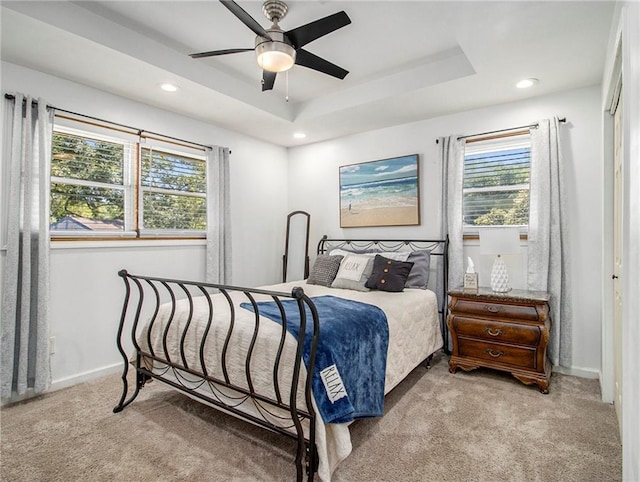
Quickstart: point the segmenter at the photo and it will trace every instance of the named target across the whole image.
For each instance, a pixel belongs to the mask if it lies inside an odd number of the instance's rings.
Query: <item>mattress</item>
[[[237,306],[248,299],[241,292],[229,292],[235,307],[234,329],[227,345],[226,366],[220,363],[230,319],[228,303],[218,294],[212,296],[214,323],[207,335],[204,350],[200,351],[200,342],[205,334],[209,313],[209,305],[206,297],[193,298],[193,313],[186,300],[178,301],[168,331],[166,325],[172,314],[171,304],[162,305],[149,331],[149,322],[140,329],[137,338],[142,350],[187,367],[191,370],[222,379],[226,377],[236,386],[246,388],[252,385],[255,391],[263,395],[288,401],[291,387],[291,368],[295,359],[296,341],[288,334],[277,371],[278,385],[274,384],[274,369],[282,328],[279,324],[263,317],[259,318],[258,334],[251,349],[255,320],[255,314]],[[410,372],[430,355],[443,346],[435,293],[429,290],[407,289],[400,293],[377,291],[362,292],[352,290],[329,288],[298,281],[262,287],[262,289],[288,293],[296,286],[301,286],[308,297],[331,295],[375,305],[384,310],[389,328],[389,341],[385,379],[385,395],[401,382]],[[186,372],[172,369],[156,361],[153,367],[154,372],[194,390],[228,403],[253,416],[262,417],[293,432],[288,411],[281,411],[241,395],[237,392],[213,383],[206,383]],[[319,460],[318,475],[321,480],[328,482],[334,470],[352,451],[348,424],[323,424],[321,417],[316,417],[316,441]],[[299,407],[304,407],[304,387],[301,382],[297,394]],[[250,378],[245,367],[246,354],[251,348]],[[272,301],[271,296],[255,295],[255,301]],[[303,364],[301,378],[307,377]],[[142,360],[150,367],[150,359]],[[307,435],[309,430],[308,424],[304,428]],[[166,345],[163,340],[166,330]]]

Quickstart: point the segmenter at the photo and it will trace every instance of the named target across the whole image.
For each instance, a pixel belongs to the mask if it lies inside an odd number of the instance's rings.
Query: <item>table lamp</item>
[[[480,230],[480,255],[494,255],[495,257],[491,274],[491,288],[494,292],[503,293],[511,290],[507,268],[501,255],[520,254],[520,241],[519,228],[515,227],[509,227],[507,228],[486,228]]]

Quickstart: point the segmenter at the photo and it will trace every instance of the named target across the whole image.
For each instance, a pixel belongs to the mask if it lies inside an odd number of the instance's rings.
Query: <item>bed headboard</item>
[[[428,288],[436,293],[445,352],[449,354],[449,338],[446,323],[447,310],[448,250],[448,238],[441,240],[398,240],[384,239],[378,240],[356,239],[333,239],[324,234],[317,247],[317,254],[325,254],[337,248],[353,251],[377,251],[394,252],[405,251],[430,250],[431,256],[429,284]]]

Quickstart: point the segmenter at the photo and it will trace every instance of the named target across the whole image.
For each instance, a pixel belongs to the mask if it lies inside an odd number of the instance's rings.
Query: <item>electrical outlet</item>
[[[51,355],[55,354],[56,346],[56,340],[55,336],[51,336],[53,337],[50,337],[49,350],[50,355]]]

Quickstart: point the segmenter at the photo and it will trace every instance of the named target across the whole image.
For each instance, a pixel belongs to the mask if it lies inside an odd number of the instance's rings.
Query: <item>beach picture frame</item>
[[[339,168],[340,216],[340,228],[388,226],[407,226],[420,224],[419,167],[419,158],[418,153],[397,157],[341,166]]]

